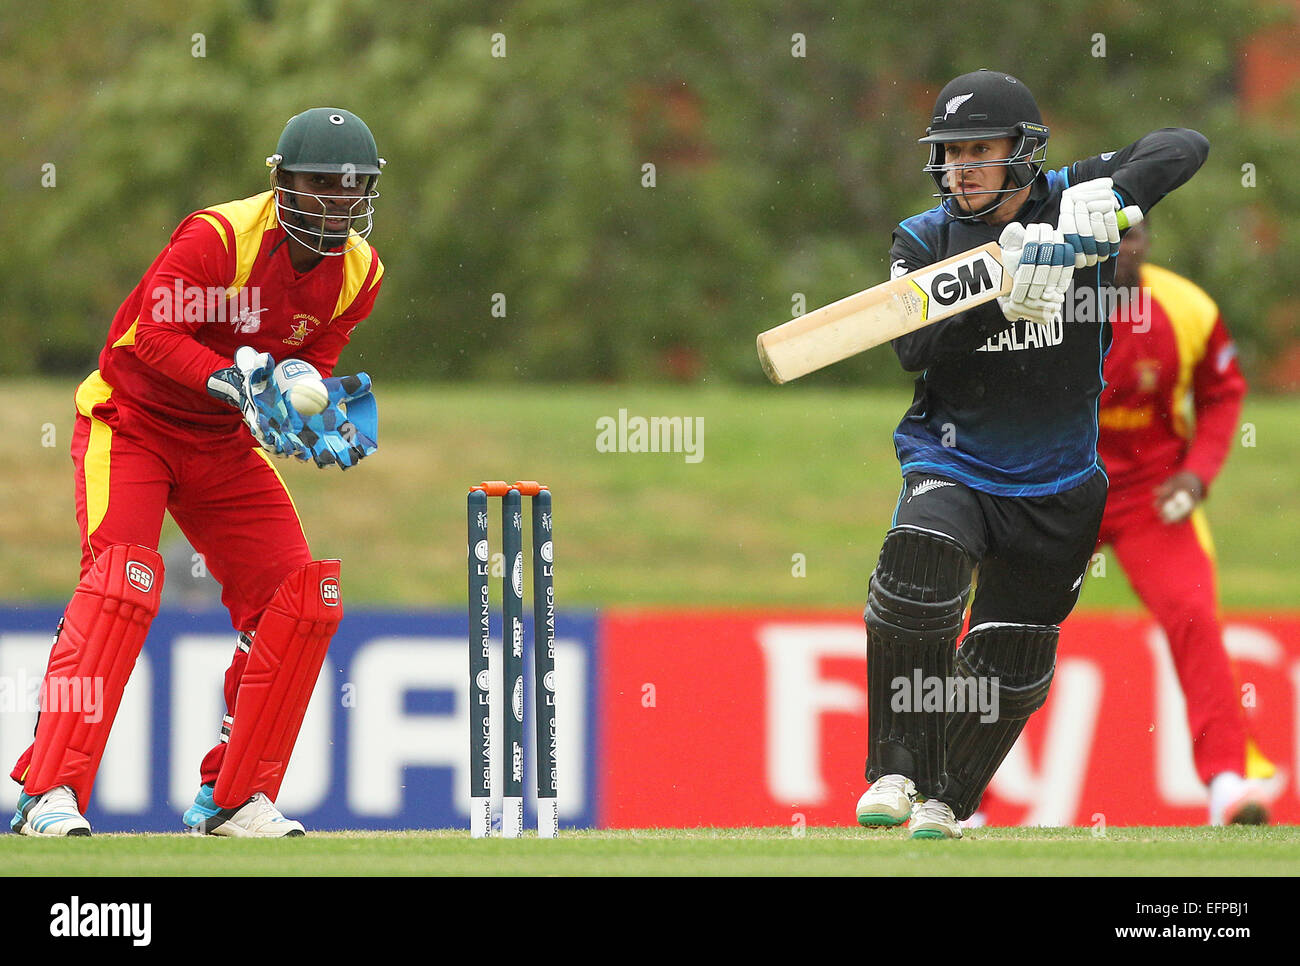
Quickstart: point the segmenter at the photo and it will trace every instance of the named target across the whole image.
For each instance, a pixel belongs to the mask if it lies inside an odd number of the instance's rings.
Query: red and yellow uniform
[[[1196,767],[1203,782],[1224,771],[1245,775],[1246,736],[1244,719],[1218,619],[1213,546],[1204,515],[1199,507],[1180,523],[1166,524],[1158,517],[1153,490],[1180,470],[1195,473],[1207,491],[1223,464],[1234,438],[1246,385],[1237,362],[1235,348],[1213,300],[1195,284],[1163,268],[1145,263],[1141,269],[1141,290],[1150,295],[1150,304],[1131,304],[1113,320],[1114,340],[1104,368],[1107,385],[1101,397],[1099,450],[1110,478],[1110,491],[1098,543],[1111,544],[1133,587],[1165,631],[1185,698]]]
[[[303,275],[294,270],[284,232],[277,223],[273,193],[269,192],[197,212],[185,219],[115,316],[99,362],[101,379],[129,402],[158,417],[199,429],[233,432],[242,421],[238,411],[208,395],[205,385],[211,372],[229,365],[236,349],[247,344],[278,359],[293,357],[309,362],[329,377],[356,324],[370,314],[382,280],[383,266],[372,248],[362,239],[344,256],[327,258]]]
[[[236,349],[247,344],[280,360],[293,357],[309,362],[329,377],[355,326],[370,314],[381,283],[383,266],[374,250],[357,234],[347,254],[324,258],[304,274],[293,269],[287,235],[278,222],[273,192],[197,211],[184,219],[115,316],[97,369],[77,389],[72,455],[76,470],[76,509],[82,537],[82,578],[109,547],[127,544],[157,549],[164,511],[169,512],[223,588],[222,599],[237,630],[251,633],[283,579],[312,560],[295,507],[270,457],[252,438],[238,410],[208,395],[207,380],[214,371],[230,366]],[[248,652],[240,648],[226,676],[226,705],[232,709]],[[203,782],[215,781],[226,745],[220,744],[203,760]],[[32,756],[29,748],[12,775],[20,781]]]

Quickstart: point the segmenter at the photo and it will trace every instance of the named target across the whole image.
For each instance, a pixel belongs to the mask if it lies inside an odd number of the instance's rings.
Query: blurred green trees
[[[974,16],[946,16],[927,6],[785,0],[671,0],[649,5],[580,0],[397,3],[371,0],[193,0],[183,13],[161,0],[128,3],[8,5],[0,35],[0,116],[10,144],[0,197],[6,230],[0,250],[0,373],[90,369],[113,312],[180,219],[192,209],[265,190],[264,161],[287,117],[308,106],[345,106],[368,120],[388,161],[373,241],[387,265],[384,293],[353,345],[368,369],[387,378],[762,380],[752,344],[757,331],[791,316],[800,295],[808,309],[881,280],[893,224],[933,204],[920,137],[937,89],[955,74],[986,65],[1018,75],[1033,89],[1053,130],[1049,165],[1114,148],[1160,125],[1195,126],[1212,140],[1211,161],[1157,214],[1155,258],[1191,276],[1216,296],[1254,366],[1277,346],[1295,302],[1289,270],[1300,241],[1300,188],[1280,170],[1296,149],[1296,130],[1242,115],[1233,84],[1240,45],[1284,16],[1265,3],[1231,0],[1194,10],[1175,0],[1040,5],[987,0]],[[818,381],[901,380],[891,352],[882,348],[813,378]]]

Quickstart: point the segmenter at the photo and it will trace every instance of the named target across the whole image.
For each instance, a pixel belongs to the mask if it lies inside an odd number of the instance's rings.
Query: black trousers
[[[1105,505],[1108,484],[1105,473],[1098,471],[1082,484],[1058,494],[1039,497],[1005,497],[990,495],[936,474],[908,474],[893,523],[941,532],[962,544],[978,567],[970,623],[1007,622],[1046,625],[1060,624],[1076,604],[1085,572],[1093,553]]]

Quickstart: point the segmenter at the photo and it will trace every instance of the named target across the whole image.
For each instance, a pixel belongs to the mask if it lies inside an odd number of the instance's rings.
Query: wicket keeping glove
[[[329,403],[321,413],[311,417],[303,417],[290,407],[290,417],[295,437],[302,443],[302,451],[296,455],[303,460],[312,459],[318,467],[337,465],[344,471],[377,450],[378,423],[377,408],[368,374],[362,372],[352,376],[332,377],[322,380],[329,395]]]
[[[1098,178],[1077,184],[1064,190],[1061,200],[1058,226],[1066,241],[1076,250],[1075,269],[1094,265],[1118,254],[1120,242],[1119,213],[1123,204],[1114,190],[1112,178]]]
[[[276,361],[266,352],[258,352],[250,346],[242,346],[235,352],[234,365],[216,371],[209,376],[206,387],[209,394],[241,411],[245,424],[262,448],[278,456],[300,455],[303,446],[293,432],[288,406],[272,377]]]
[[[1070,285],[1074,269],[1074,250],[1064,239],[1061,232],[1044,223],[1030,224],[1027,228],[1014,221],[1005,227],[999,240],[1004,269],[1012,279],[1012,290],[1007,296],[998,296],[998,303],[1005,317],[1010,321],[1021,319],[1047,324],[1061,316],[1065,293]]]

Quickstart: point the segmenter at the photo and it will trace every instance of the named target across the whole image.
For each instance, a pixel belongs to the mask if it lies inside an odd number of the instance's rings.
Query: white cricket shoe
[[[194,805],[186,812],[185,821],[195,835],[211,835],[231,837],[293,837],[306,835],[302,823],[286,818],[263,792],[255,794],[243,805],[237,808],[219,808],[211,799],[211,786],[203,785]],[[203,806],[211,802],[210,808]]]
[[[911,780],[901,775],[894,774],[880,777],[857,802],[856,815],[859,824],[866,827],[896,827],[907,821],[912,812],[917,789]]]
[[[914,809],[908,826],[913,839],[935,839],[939,838],[960,839],[963,833],[960,823],[956,820],[954,814],[948,805],[936,799],[929,799],[917,804]]]
[[[1213,777],[1210,786],[1209,822],[1213,827],[1232,824],[1259,825],[1268,824],[1269,790],[1265,782],[1253,779],[1247,779],[1235,773],[1225,772]]]
[[[20,793],[16,812],[11,822],[11,829],[21,834],[32,836],[61,837],[70,836],[91,836],[90,823],[81,815],[75,794],[69,786],[61,785],[35,797],[24,792]]]

